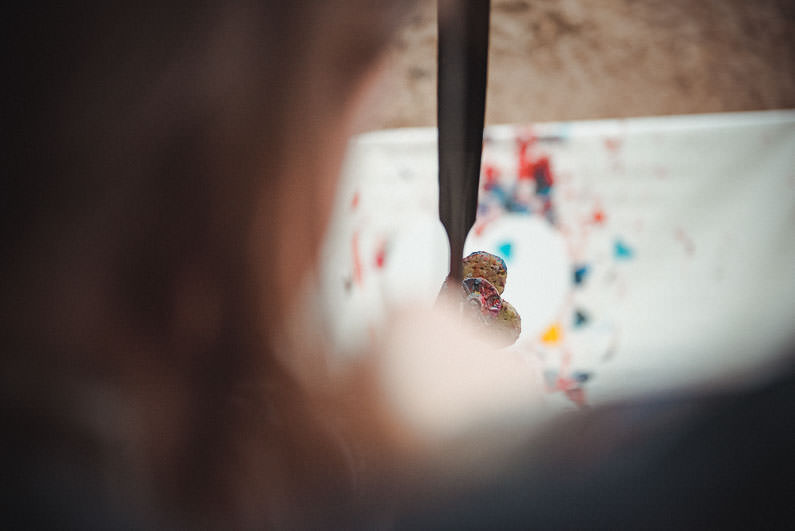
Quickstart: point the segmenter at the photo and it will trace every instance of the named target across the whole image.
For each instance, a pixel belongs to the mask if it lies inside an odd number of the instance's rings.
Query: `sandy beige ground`
[[[487,124],[786,108],[795,106],[795,1],[787,0],[492,0],[492,14]],[[367,119],[364,129],[435,124],[436,42],[435,0],[421,0],[418,10],[390,50],[387,66],[388,72],[376,110]]]

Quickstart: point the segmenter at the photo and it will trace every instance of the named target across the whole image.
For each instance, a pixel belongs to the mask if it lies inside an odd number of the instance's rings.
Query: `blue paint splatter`
[[[501,243],[498,247],[498,253],[507,261],[511,260],[512,256],[512,243],[508,241]]]
[[[576,309],[574,313],[574,327],[581,327],[585,325],[589,320],[588,315],[582,310]]]
[[[575,285],[581,285],[584,281],[590,270],[589,266],[586,264],[578,264],[574,266],[573,276],[573,280]]]
[[[580,371],[576,371],[571,374],[572,379],[580,383],[584,383],[590,380],[593,374],[589,372]]]
[[[623,241],[620,239],[616,239],[614,243],[614,258],[617,260],[628,260],[634,258],[634,250]]]
[[[499,185],[496,184],[489,188],[489,192],[501,203],[505,203],[508,199],[507,192]]]
[[[519,201],[515,198],[512,198],[506,202],[505,207],[508,212],[514,213],[529,214],[533,212],[528,205],[523,203]]]

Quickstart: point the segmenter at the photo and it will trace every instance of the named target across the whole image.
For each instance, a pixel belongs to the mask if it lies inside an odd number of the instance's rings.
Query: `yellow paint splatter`
[[[562,336],[562,331],[561,327],[559,323],[554,323],[545,331],[541,337],[542,342],[549,344],[553,344],[559,342]]]

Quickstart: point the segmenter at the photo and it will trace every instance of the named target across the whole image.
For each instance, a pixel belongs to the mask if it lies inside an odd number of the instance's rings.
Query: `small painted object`
[[[513,344],[518,338],[521,332],[521,318],[515,308],[507,301],[503,299],[500,311],[494,324],[494,330],[501,347]]]
[[[466,306],[472,308],[489,322],[497,318],[502,306],[502,301],[497,290],[488,280],[481,278],[465,278],[463,283],[466,299]]]
[[[481,278],[486,280],[497,289],[498,293],[501,295],[505,287],[507,276],[507,269],[504,261],[501,257],[482,251],[472,253],[463,259],[463,275],[464,279],[473,278]]]
[[[498,256],[483,252],[475,252],[463,259],[464,271],[464,279],[461,285],[463,289],[463,313],[470,316],[474,322],[483,327],[486,333],[497,346],[501,347],[511,345],[517,340],[521,332],[521,319],[514,307],[501,297],[507,277],[507,271],[504,261]]]

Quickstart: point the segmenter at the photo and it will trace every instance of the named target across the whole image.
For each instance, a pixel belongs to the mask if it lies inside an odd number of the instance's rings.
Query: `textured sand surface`
[[[492,0],[492,9],[487,124],[770,109],[795,107],[795,0]],[[398,37],[387,58],[387,74],[375,108],[361,128],[366,129],[435,124],[436,42],[436,3],[432,0],[421,0],[416,13]]]

